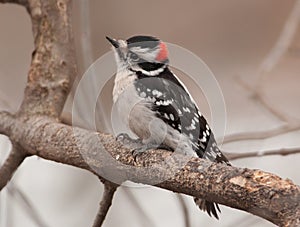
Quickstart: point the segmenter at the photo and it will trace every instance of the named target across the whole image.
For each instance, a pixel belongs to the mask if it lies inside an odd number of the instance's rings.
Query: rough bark
[[[11,179],[14,173],[28,155],[25,151],[22,150],[22,148],[15,144],[10,152],[9,156],[8,157],[5,161],[0,168],[0,191],[4,188]]]
[[[25,91],[25,96],[18,114],[41,114],[58,118],[60,115],[72,84],[77,73],[76,68],[75,52],[74,48],[70,13],[71,11],[71,1],[67,0],[53,0],[49,1],[33,0],[29,0],[30,12],[32,23],[35,49],[32,54],[32,60],[29,72],[27,85]]]
[[[98,176],[102,177],[103,170],[109,170],[119,182],[126,180],[148,184],[164,179],[155,186],[176,192],[199,197],[251,213],[266,219],[280,226],[296,226],[300,224],[300,187],[294,184],[289,180],[285,180],[273,174],[257,170],[252,170],[245,168],[240,168],[223,165],[196,158],[191,159],[183,168],[177,169],[176,163],[186,157],[177,156],[173,157],[170,152],[161,150],[148,152],[142,155],[134,162],[131,151],[115,140],[113,136],[106,134],[93,132],[55,122],[51,118],[43,117],[36,117],[27,119],[17,119],[11,126],[9,135],[31,154],[50,160],[78,167],[92,172]],[[107,159],[107,152],[115,161]],[[170,161],[166,164],[162,164],[168,157]],[[140,167],[133,170],[132,166]],[[152,170],[142,167],[152,167]]]

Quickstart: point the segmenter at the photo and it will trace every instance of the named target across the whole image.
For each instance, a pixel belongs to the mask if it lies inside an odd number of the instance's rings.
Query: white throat
[[[135,72],[139,72],[138,71],[147,76],[156,76],[163,72],[165,70],[166,66],[167,65],[163,65],[162,67],[155,70],[149,71],[143,69],[139,67],[138,68],[136,67],[131,67],[131,71]]]

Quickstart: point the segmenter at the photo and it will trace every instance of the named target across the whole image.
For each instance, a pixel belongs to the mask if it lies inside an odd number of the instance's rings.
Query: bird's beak
[[[106,36],[106,38],[115,48],[119,48],[120,45],[119,45],[118,41],[114,40],[116,39],[109,38],[111,37]]]

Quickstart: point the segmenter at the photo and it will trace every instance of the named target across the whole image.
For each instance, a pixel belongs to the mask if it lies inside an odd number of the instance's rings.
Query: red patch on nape
[[[167,60],[168,56],[168,52],[166,44],[164,42],[160,42],[159,47],[159,52],[156,58],[156,60],[162,62],[166,60]]]

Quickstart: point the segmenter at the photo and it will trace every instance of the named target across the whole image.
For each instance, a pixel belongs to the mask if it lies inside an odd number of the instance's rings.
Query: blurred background
[[[167,42],[176,44],[189,50],[204,60],[214,74],[223,92],[227,112],[225,140],[221,150],[238,153],[296,147],[300,147],[300,107],[299,103],[300,93],[299,87],[300,81],[300,28],[299,23],[300,1],[290,0],[272,0],[180,1],[110,1],[74,0],[73,9],[73,22],[79,72],[77,82],[91,64],[97,59],[110,50],[110,46],[105,39],[106,35],[124,39],[137,34],[146,34],[156,36]],[[32,157],[27,159],[18,170],[10,184],[0,194],[0,227],[29,226],[46,226],[51,227],[70,226],[74,227],[91,226],[97,211],[103,188],[96,177],[86,171]],[[104,225],[110,227],[121,226],[125,227],[144,226],[186,226],[187,219],[191,226],[260,226],[264,227],[273,226],[271,223],[244,212],[222,206],[222,213],[219,221],[209,217],[195,206],[192,198],[185,196],[179,198],[175,193],[148,186],[131,187],[123,186],[118,189]],[[33,44],[30,19],[23,7],[7,4],[0,4],[0,109],[17,110],[21,102],[31,59]],[[261,169],[292,180],[296,184],[300,184],[299,168],[300,154],[286,156],[271,156],[232,160],[234,166]],[[110,126],[106,117],[110,115],[112,79],[107,84],[99,99],[98,128],[103,131],[110,131]],[[204,95],[197,91],[193,91],[203,113],[210,119],[211,111]],[[0,135],[0,163],[4,160],[10,150],[10,143],[5,137]],[[256,132],[258,139],[237,141],[236,134],[241,135],[246,132]],[[72,95],[76,89],[76,83],[64,110],[71,113],[72,103]],[[89,90],[87,90],[82,114],[82,124],[84,124],[84,106],[89,104]],[[192,89],[192,82],[186,81],[188,87]],[[188,210],[187,214],[183,212],[185,205]],[[247,138],[252,137],[246,133]],[[268,134],[273,136],[265,138]]]

